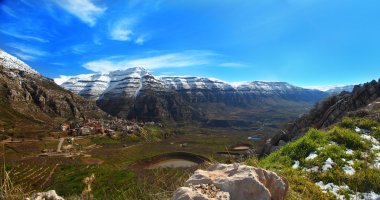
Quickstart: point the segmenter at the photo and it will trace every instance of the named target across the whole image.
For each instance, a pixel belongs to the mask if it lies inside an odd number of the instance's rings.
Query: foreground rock
[[[47,192],[41,192],[36,194],[32,197],[30,198],[26,198],[26,200],[63,200],[65,199],[57,195],[55,190],[51,190]]]
[[[236,164],[218,164],[210,167],[206,170],[198,170],[185,182],[185,187],[178,188],[171,200],[190,200],[194,199],[199,200],[215,199],[216,200],[246,200],[250,199],[263,200],[279,200],[284,199],[288,188],[288,182],[275,173],[259,168]]]

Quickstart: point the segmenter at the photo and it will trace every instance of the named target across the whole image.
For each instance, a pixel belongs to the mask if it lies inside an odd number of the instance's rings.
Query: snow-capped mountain
[[[22,134],[25,136],[30,133],[32,137],[36,137],[38,132],[45,132],[48,130],[54,130],[60,120],[70,119],[89,116],[96,117],[108,116],[97,107],[95,103],[87,100],[66,90],[54,83],[52,79],[44,77],[22,61],[11,55],[5,52],[0,50],[0,123],[0,127],[5,127],[9,133]]]
[[[332,94],[334,94],[339,93],[344,91],[348,92],[352,92],[354,87],[354,85],[347,85],[345,86],[339,86],[333,87],[325,91],[326,92]]]
[[[269,82],[257,81],[234,84],[219,80],[214,78],[175,76],[155,76],[143,68],[137,67],[121,71],[116,71],[105,74],[92,74],[75,76],[62,83],[61,86],[73,92],[81,95],[87,98],[97,99],[112,95],[121,95],[129,97],[136,97],[140,91],[148,89],[154,91],[167,91],[171,90],[180,91],[205,91],[236,92],[241,94],[248,93],[259,95],[285,95],[290,93],[308,91],[313,91],[303,88],[294,86],[284,82]]]
[[[310,89],[314,89],[322,91],[330,94],[334,94],[339,93],[344,91],[349,92],[351,92],[353,89],[355,85],[326,85],[322,86],[308,86],[304,88]]]
[[[134,119],[151,120],[174,119],[175,121],[179,120],[196,119],[200,120],[210,115],[219,116],[213,112],[222,111],[227,108],[244,108],[243,111],[253,113],[259,109],[268,108],[272,113],[274,107],[288,106],[291,105],[297,107],[298,110],[306,108],[325,97],[327,93],[316,90],[307,89],[291,85],[284,82],[268,82],[258,81],[239,83],[230,83],[216,79],[210,78],[187,76],[155,76],[143,68],[138,67],[125,70],[101,74],[80,75],[69,79],[61,84],[62,87],[82,96],[89,99],[97,100],[97,105],[110,114]],[[281,112],[286,109],[280,109],[273,112]],[[299,111],[293,114],[300,114]],[[223,116],[228,113],[222,113]]]
[[[21,71],[22,71],[33,74],[38,74],[38,72],[33,69],[26,64],[25,63],[14,56],[11,55],[0,49],[0,65],[8,69],[15,69]]]
[[[111,72],[106,74],[95,74],[81,75],[73,77],[61,84],[62,87],[87,98],[93,99],[97,99],[101,98],[105,96],[115,96],[120,95],[125,96],[134,97],[138,95],[140,90],[148,88],[152,89],[156,91],[164,90],[168,90],[169,86],[165,85],[161,80],[155,78],[149,73],[145,69],[136,67],[121,71],[120,70]]]

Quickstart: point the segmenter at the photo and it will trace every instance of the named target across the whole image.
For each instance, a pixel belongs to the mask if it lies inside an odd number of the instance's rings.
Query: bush
[[[349,129],[338,127],[334,127],[333,129],[328,132],[328,133],[333,141],[339,144],[345,145],[346,147],[354,150],[359,149],[365,149],[369,146],[365,144],[367,143],[363,143],[361,138],[360,135]]]
[[[353,128],[358,127],[364,129],[371,130],[372,127],[376,127],[379,126],[379,123],[374,120],[367,118],[350,118],[346,117],[342,119],[341,124],[342,127],[353,129]]]
[[[378,126],[378,123],[375,121],[371,119],[365,118],[358,118],[360,119],[356,119],[358,120],[358,125],[356,125],[360,128],[367,129],[367,130],[371,130],[372,127],[374,127]]]
[[[291,159],[296,160],[304,159],[306,157],[311,153],[315,151],[320,146],[325,143],[327,143],[328,139],[327,135],[323,132],[319,131],[315,129],[310,129],[303,137],[299,139],[292,143],[291,143],[284,147],[283,152],[291,158]]]
[[[349,128],[351,129],[355,128],[356,125],[353,119],[352,118],[344,117],[341,122],[340,125],[345,128]]]
[[[380,171],[378,170],[370,169],[368,168],[364,170],[357,171],[354,176],[350,177],[347,177],[347,180],[345,181],[350,188],[355,191],[362,192],[367,192],[374,191],[375,193],[379,193],[380,191]]]

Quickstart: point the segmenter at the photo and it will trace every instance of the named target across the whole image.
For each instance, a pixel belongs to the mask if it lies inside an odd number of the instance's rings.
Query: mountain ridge
[[[236,84],[229,83],[218,79],[192,76],[155,76],[144,68],[138,67],[123,70],[106,73],[92,74],[75,76],[62,83],[62,87],[82,96],[89,99],[96,100],[98,106],[105,111],[115,116],[131,119],[160,121],[168,119],[170,121],[199,121],[214,124],[213,119],[217,120],[217,124],[230,124],[230,121],[243,120],[242,124],[245,124],[258,116],[265,115],[264,112],[274,112],[278,113],[288,109],[283,107],[290,107],[297,111],[289,115],[294,117],[302,113],[302,110],[311,106],[329,94],[316,90],[307,89],[291,85],[284,82],[273,82],[255,81]],[[229,110],[230,114],[220,111]],[[260,109],[260,114],[255,113]],[[283,113],[279,119],[283,119]],[[239,110],[238,114],[235,110]]]
[[[59,124],[70,119],[82,119],[90,117],[101,118],[108,115],[98,108],[95,103],[64,89],[56,84],[52,79],[44,77],[32,68],[22,61],[11,55],[1,50],[0,57],[0,128],[11,135],[18,136],[28,136],[35,137],[35,134],[29,135],[31,133],[35,133],[39,134],[57,130]]]
[[[63,87],[74,92],[93,99],[97,99],[102,97],[102,94],[106,93],[116,87],[115,83],[119,85],[126,85],[133,91],[126,91],[126,95],[131,96],[135,96],[144,86],[143,77],[148,76],[158,84],[162,85],[157,88],[153,87],[152,90],[167,90],[171,89],[178,90],[190,90],[199,89],[206,90],[217,89],[226,91],[229,90],[234,90],[238,92],[245,92],[254,91],[262,94],[267,93],[271,93],[271,91],[282,92],[290,89],[299,90],[301,89],[313,91],[317,91],[318,90],[304,88],[292,85],[288,83],[284,82],[254,81],[249,82],[231,83],[214,78],[201,77],[195,76],[155,76],[147,70],[141,67],[136,67],[132,68],[129,68],[125,70],[119,70],[107,73],[90,74],[74,76],[60,84]]]

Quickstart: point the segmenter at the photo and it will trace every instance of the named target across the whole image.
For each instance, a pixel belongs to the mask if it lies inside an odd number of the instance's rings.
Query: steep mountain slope
[[[206,122],[210,125],[216,126],[229,127],[237,125],[256,126],[253,121],[259,120],[268,122],[279,121],[286,119],[292,119],[305,111],[316,102],[325,97],[328,94],[317,90],[311,90],[298,87],[282,82],[249,82],[235,85],[212,78],[169,76],[154,76],[145,69],[137,67],[121,71],[116,71],[105,74],[93,74],[74,77],[61,84],[62,87],[87,98],[97,100],[97,105],[110,114],[131,119],[163,121],[188,122],[189,120],[199,122]]]
[[[92,116],[95,117],[107,116],[104,112],[97,108],[94,102],[91,102],[56,85],[53,80],[44,77],[15,57],[1,50],[0,51],[0,126],[5,132],[12,133],[16,135],[25,135],[31,132],[45,132],[59,126],[60,122],[72,118],[83,118]]]
[[[373,103],[377,103],[380,96],[380,81],[373,81],[360,85],[355,85],[352,92],[343,92],[339,94],[333,95],[322,101],[316,104],[314,108],[284,128],[282,132],[277,134],[267,145],[264,151],[266,154],[275,149],[282,143],[293,140],[301,136],[310,128],[316,128],[318,129],[325,128],[335,123],[347,115],[357,115],[362,116],[367,115],[366,106],[372,106]]]

